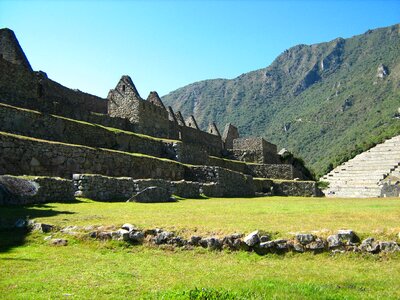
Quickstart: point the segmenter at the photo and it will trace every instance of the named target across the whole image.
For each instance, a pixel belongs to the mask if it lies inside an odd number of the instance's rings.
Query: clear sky
[[[121,75],[130,75],[142,97],[146,98],[150,91],[155,90],[162,95],[195,81],[216,78],[233,78],[243,73],[268,66],[283,51],[297,44],[312,44],[331,40],[337,37],[347,38],[377,27],[382,27],[400,23],[400,0],[363,1],[359,0],[314,1],[205,1],[127,1],[89,1],[36,1],[0,0],[0,27],[7,27],[14,30],[33,68],[47,72],[49,77],[70,88],[75,88],[103,97],[115,86]]]

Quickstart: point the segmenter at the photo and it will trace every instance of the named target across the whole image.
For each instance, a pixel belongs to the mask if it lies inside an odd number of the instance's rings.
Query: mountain
[[[400,24],[392,26],[368,31],[363,34],[346,39],[338,38],[330,42],[311,45],[298,45],[286,50],[274,60],[272,64],[265,68],[243,74],[232,80],[221,79],[207,80],[188,85],[172,92],[162,98],[163,102],[186,115],[193,114],[201,127],[205,128],[209,122],[216,121],[220,128],[228,122],[236,124],[242,136],[263,136],[280,147],[284,147],[303,159],[308,167],[318,176],[323,175],[333,167],[389,137],[400,134],[400,45]]]

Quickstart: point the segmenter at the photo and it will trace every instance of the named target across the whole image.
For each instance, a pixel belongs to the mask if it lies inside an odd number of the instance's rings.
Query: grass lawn
[[[67,236],[69,243],[66,247],[51,246],[43,239],[50,234],[33,233],[21,238],[17,231],[2,230],[0,234],[0,299],[58,299],[62,298],[81,299],[141,299],[263,299],[270,298],[285,299],[289,298],[302,299],[400,299],[400,254],[365,255],[352,253],[333,255],[326,253],[315,255],[310,253],[260,256],[253,253],[240,252],[212,251],[201,249],[189,250],[152,248],[148,246],[131,246],[121,242],[103,242]],[[75,225],[120,225],[128,221],[142,228],[160,227],[175,230],[184,235],[196,234],[227,234],[235,232],[246,233],[255,229],[263,229],[277,236],[290,237],[290,232],[317,230],[324,235],[342,228],[351,228],[363,237],[368,235],[395,240],[400,230],[400,199],[336,199],[281,197],[265,197],[267,198],[186,200],[176,203],[154,204],[124,203],[103,203],[82,199],[74,203],[55,203],[15,208],[2,206],[0,213],[2,219],[22,217],[28,215],[38,221],[60,226]]]

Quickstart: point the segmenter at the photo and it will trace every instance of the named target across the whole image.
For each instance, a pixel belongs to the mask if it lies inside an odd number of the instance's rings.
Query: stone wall
[[[165,145],[168,145],[171,149],[170,153],[174,156],[177,161],[184,163],[196,165],[204,165],[208,163],[209,158],[208,153],[202,145],[196,145],[187,143],[179,142],[174,142],[170,143],[165,143]]]
[[[299,196],[303,197],[318,196],[320,194],[314,181],[281,181],[273,180],[273,195],[280,196]]]
[[[233,142],[234,140],[239,138],[239,133],[237,127],[233,126],[233,125],[229,123],[225,125],[224,131],[222,136],[222,140],[224,144],[224,149],[232,149],[233,147]]]
[[[254,190],[253,179],[250,175],[246,175],[241,173],[218,167],[208,166],[194,166],[187,169],[186,171],[185,179],[187,180],[199,182],[205,184],[203,188],[203,192],[206,196],[217,197],[237,197],[254,196],[255,191]],[[214,183],[210,185],[206,184]]]
[[[13,31],[7,28],[2,28],[4,29],[0,29],[0,58],[1,58],[14,64],[19,65],[29,71],[32,71],[30,64],[23,51]]]
[[[399,182],[395,183],[384,182],[381,187],[381,193],[380,197],[399,197],[400,195],[400,184]]]
[[[34,111],[15,107],[0,103],[0,131],[12,133],[36,138],[86,146],[119,150],[126,152],[141,153],[153,156],[173,159],[184,163],[195,164],[206,164],[208,160],[208,154],[203,146],[183,143],[178,141],[164,141],[140,135],[134,133],[108,129],[97,125],[56,116],[52,115],[44,114]]]
[[[94,124],[86,123],[29,110],[21,109],[11,106],[5,105],[0,103],[0,118],[2,121],[0,124],[0,131],[2,131],[42,139],[62,142],[70,144],[84,145],[92,147],[106,148],[130,152],[136,152],[161,157],[166,156],[165,147],[162,141],[144,137],[128,132],[108,130],[108,129]]]
[[[263,138],[239,138],[234,140],[233,141],[233,154],[236,159],[243,161],[264,164],[273,164],[279,162],[279,158],[277,154],[277,146],[264,140]]]
[[[51,177],[36,177],[14,176],[4,175],[0,177],[0,205],[23,205],[53,202],[66,202],[74,200],[74,188],[71,180]]]
[[[217,166],[223,168],[250,175],[252,175],[250,170],[248,166],[245,162],[237,161],[210,156],[208,160],[208,165],[213,166]]]
[[[294,169],[292,165],[286,164],[247,164],[247,166],[250,170],[250,174],[255,177],[264,178],[289,179],[287,180],[294,179]]]
[[[24,67],[19,65],[13,64],[5,60],[0,58],[0,102],[21,106],[21,107],[32,108],[38,105],[37,100],[38,82],[36,77],[33,72],[27,71]]]
[[[173,180],[179,180],[184,179],[185,169],[184,165],[165,159],[159,159],[143,155],[136,155],[123,152],[60,143],[28,138],[6,133],[0,133],[0,142],[2,154],[0,158],[0,174],[23,175],[23,174],[34,175],[57,176],[70,179],[73,173],[87,173],[100,174],[110,176],[127,176],[135,178],[157,178]]]
[[[271,180],[258,178],[254,178],[253,180],[254,182],[255,192],[258,193],[272,195],[273,190],[272,189],[273,185],[273,181]]]
[[[172,138],[172,135],[169,134],[169,122],[168,113],[165,108],[160,107],[151,103],[151,102],[142,100],[139,104],[139,132],[149,135],[157,137]]]
[[[160,179],[136,179],[129,177],[111,177],[89,174],[74,174],[73,177],[76,191],[75,196],[88,198],[100,201],[126,201],[139,192],[148,187],[154,186],[161,187],[169,191],[173,194],[185,198],[198,198],[200,185],[196,182],[178,181],[171,181]]]
[[[153,101],[147,101],[141,98],[134,84],[129,76],[125,75],[120,80],[115,88],[109,92],[108,98],[108,114],[112,117],[118,117],[128,119],[131,123],[136,124],[136,128],[137,132],[158,137],[169,138],[169,123],[168,112],[163,106],[155,105]]]
[[[18,65],[13,64],[0,58],[0,102],[30,109],[36,109],[48,113],[66,116],[77,119],[85,118],[90,112],[107,113],[107,100],[80,91],[67,88],[49,79],[45,73],[41,72],[31,72]]]
[[[211,155],[220,157],[222,149],[222,142],[220,137],[206,132],[189,127],[185,126],[181,126],[176,123],[170,121],[170,132],[169,137],[174,139],[177,132],[178,136],[178,139],[183,142],[192,144],[200,146],[204,149]]]

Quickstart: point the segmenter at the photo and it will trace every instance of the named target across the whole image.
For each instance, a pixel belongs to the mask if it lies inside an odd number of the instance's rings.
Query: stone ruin
[[[105,201],[126,201],[144,189],[155,186],[181,197],[194,198],[202,196],[217,197],[249,197],[257,195],[283,195],[316,196],[318,192],[315,182],[311,181],[304,169],[278,155],[276,146],[260,138],[240,138],[238,128],[228,123],[222,135],[214,122],[209,125],[207,131],[202,131],[193,116],[184,117],[180,111],[174,112],[172,107],[165,107],[158,94],[152,91],[145,100],[140,96],[131,78],[125,74],[108,94],[107,98],[102,98],[65,87],[49,78],[45,72],[33,71],[14,33],[8,29],[0,29],[0,200],[0,204],[23,204],[56,201],[70,201],[74,195]],[[28,185],[24,180],[38,186],[37,193],[20,195],[3,182],[19,182],[20,186]]]

